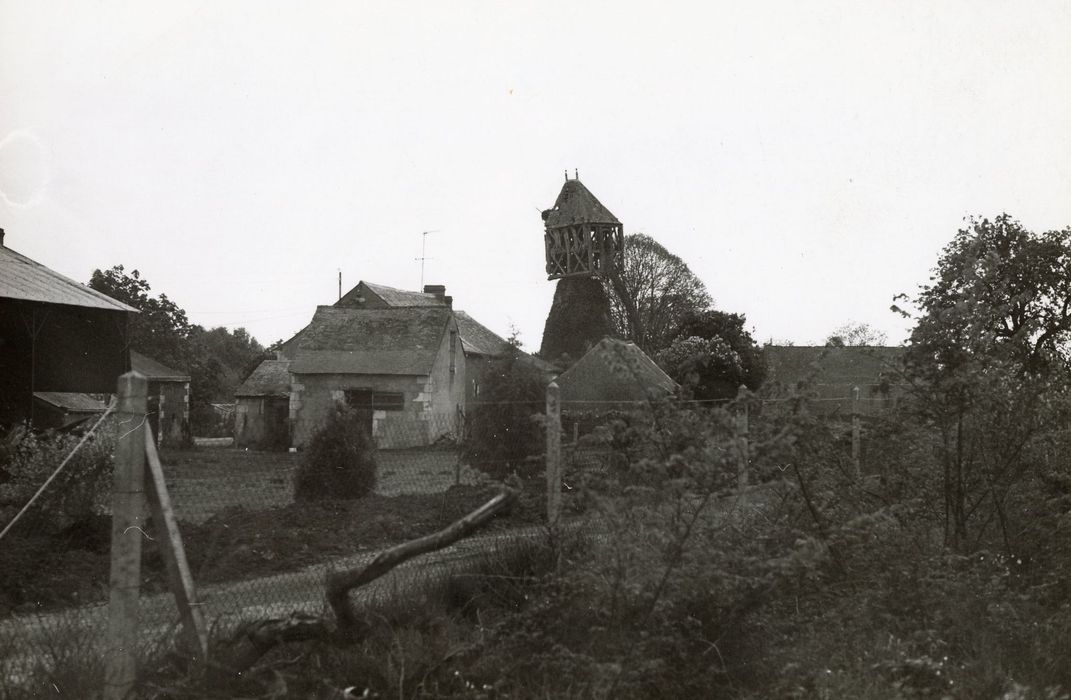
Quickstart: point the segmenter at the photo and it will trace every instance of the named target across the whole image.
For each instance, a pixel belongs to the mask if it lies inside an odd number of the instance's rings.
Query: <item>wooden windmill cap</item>
[[[620,222],[577,178],[565,182],[555,202],[553,208],[543,211],[542,216],[547,228],[555,228],[579,224],[595,223],[610,224],[620,224]]]

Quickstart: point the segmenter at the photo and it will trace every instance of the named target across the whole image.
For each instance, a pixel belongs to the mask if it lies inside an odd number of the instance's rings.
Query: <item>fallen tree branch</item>
[[[374,581],[404,562],[422,554],[442,549],[472,533],[515,502],[520,492],[503,486],[502,491],[482,506],[438,532],[393,547],[382,552],[366,566],[331,574],[326,581],[326,597],[335,614],[335,624],[320,617],[300,612],[291,613],[288,617],[247,622],[241,625],[225,646],[209,663],[218,677],[236,677],[247,671],[265,654],[279,644],[312,640],[352,642],[356,639],[360,630],[358,617],[349,600],[349,591]]]
[[[422,554],[447,547],[485,524],[516,501],[520,492],[504,487],[501,492],[482,506],[440,531],[393,547],[382,552],[371,562],[362,568],[338,572],[329,575],[327,582],[327,600],[335,614],[340,633],[350,635],[358,628],[358,618],[349,600],[349,592],[382,576],[405,561]]]

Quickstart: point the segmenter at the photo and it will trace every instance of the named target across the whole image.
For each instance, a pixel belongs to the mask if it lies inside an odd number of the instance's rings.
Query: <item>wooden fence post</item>
[[[738,391],[737,400],[740,405],[736,419],[736,435],[738,451],[738,487],[743,488],[748,486],[749,482],[749,408],[746,402],[749,390],[742,384]]]
[[[554,381],[547,386],[546,397],[546,438],[545,449],[547,492],[547,513],[548,525],[552,528],[556,527],[560,513],[561,501],[561,418],[560,395],[559,387]]]
[[[861,430],[860,407],[860,387],[854,386],[852,392],[851,427],[851,456],[855,479],[861,478]]]
[[[108,633],[104,691],[104,700],[119,700],[130,696],[136,677],[136,655],[142,539],[144,535],[145,494],[144,488],[147,405],[147,382],[144,376],[136,372],[128,372],[120,377],[118,383],[118,422],[120,437],[116,448],[112,502],[112,529]]]

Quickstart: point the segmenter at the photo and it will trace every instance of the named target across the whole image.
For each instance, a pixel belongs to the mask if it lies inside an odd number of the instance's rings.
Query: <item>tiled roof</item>
[[[264,360],[235,392],[235,396],[288,396],[290,391],[290,360]]]
[[[559,385],[562,403],[587,403],[592,410],[598,410],[597,403],[638,402],[665,397],[674,393],[679,386],[637,346],[632,342],[609,338],[604,338],[587,352],[579,361],[555,380]]]
[[[297,374],[390,374],[425,375],[430,373],[452,313],[448,307],[411,307],[380,309],[363,309],[320,306],[309,325],[293,339],[293,346],[288,348],[292,361],[290,372]]]
[[[398,289],[382,285],[364,282],[364,286],[380,297],[386,303],[392,307],[448,306],[444,298],[430,293],[417,292]]]
[[[809,381],[820,396],[832,397],[837,396],[850,397],[852,386],[859,386],[864,396],[878,392],[880,386],[902,357],[904,347],[863,346],[829,347],[821,346],[769,346],[764,348],[767,365],[767,376],[765,382],[787,390],[795,389],[800,382]]]
[[[103,413],[107,408],[104,403],[84,393],[54,392],[35,392],[34,397],[51,405],[66,411],[85,413]]]
[[[494,357],[500,356],[507,352],[509,346],[508,342],[474,319],[464,311],[458,310],[454,312],[464,353]]]
[[[6,298],[47,303],[61,304],[118,311],[137,312],[137,310],[60,274],[0,244],[0,298]]]
[[[565,182],[552,208],[543,212],[543,218],[548,228],[554,228],[583,223],[593,223],[620,224],[619,220],[578,180],[574,179]]]
[[[150,381],[161,381],[190,382],[190,376],[166,366],[152,358],[131,349],[130,353],[131,369],[142,374]]]

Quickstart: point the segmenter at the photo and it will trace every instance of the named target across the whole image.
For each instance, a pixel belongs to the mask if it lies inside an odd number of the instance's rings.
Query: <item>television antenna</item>
[[[428,234],[439,232],[439,230],[429,230],[421,232],[422,238],[421,256],[413,259],[421,261],[421,270],[419,291],[423,291],[424,287],[425,260],[434,258],[426,258],[426,239]]]

